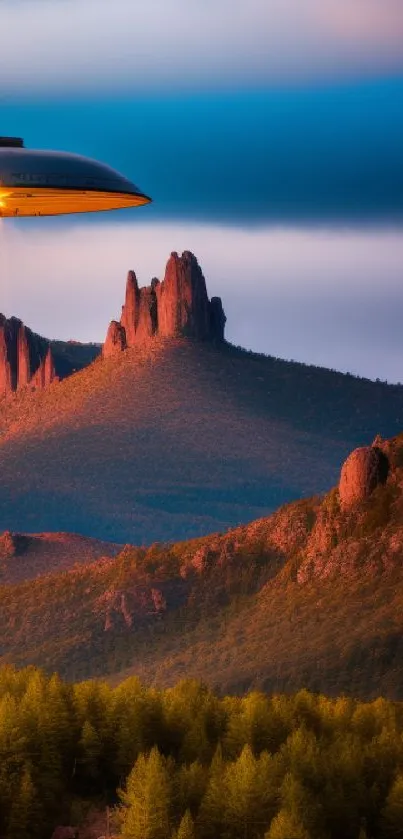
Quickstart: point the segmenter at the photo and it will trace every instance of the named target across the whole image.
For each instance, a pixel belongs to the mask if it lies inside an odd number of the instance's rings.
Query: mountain
[[[0,632],[2,660],[25,664],[36,663],[75,679],[108,673],[114,681],[133,673],[149,684],[170,685],[187,676],[202,679],[223,692],[239,692],[252,688],[270,691],[291,691],[303,687],[336,695],[342,693],[368,698],[381,695],[394,699],[403,699],[402,583],[403,579],[403,434],[387,442],[378,437],[371,446],[356,449],[343,464],[338,486],[325,495],[284,505],[274,514],[224,533],[174,544],[138,548],[126,546],[119,554],[26,581],[0,587]],[[14,558],[3,560],[12,567]]]
[[[377,433],[390,438],[403,427],[403,388],[255,354],[232,346],[224,340],[225,315],[219,298],[208,299],[205,280],[195,257],[188,252],[171,255],[162,283],[154,280],[147,289],[139,289],[134,274],[129,274],[122,317],[110,326],[102,355],[80,370],[37,391],[25,386],[0,403],[0,529],[21,532],[72,532],[117,543],[148,544],[157,541],[174,541],[223,530],[268,514],[284,502],[325,491],[337,478],[341,463],[353,447],[370,443]],[[75,345],[63,345],[65,362],[72,367]],[[52,352],[62,351],[52,342]]]

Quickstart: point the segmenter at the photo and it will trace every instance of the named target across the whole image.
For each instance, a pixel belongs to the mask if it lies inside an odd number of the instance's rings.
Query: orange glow
[[[10,194],[10,192],[5,192],[7,191],[0,190],[0,208],[4,208],[6,205],[6,200],[5,200]],[[4,215],[4,213],[1,214]]]
[[[36,188],[17,187],[7,191],[0,190],[0,217],[47,216],[62,214],[79,213],[116,209],[143,205],[149,203],[150,199],[146,196],[127,193],[61,189]]]

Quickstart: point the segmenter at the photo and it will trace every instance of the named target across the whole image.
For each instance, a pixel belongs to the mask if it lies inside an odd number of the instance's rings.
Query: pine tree
[[[82,768],[84,781],[97,779],[99,772],[99,760],[102,748],[102,744],[96,731],[89,721],[86,721],[83,726],[81,736],[79,743],[79,752],[80,756],[79,761]]]
[[[176,839],[195,839],[195,830],[194,823],[193,819],[189,810],[187,810],[182,818],[176,835]]]
[[[217,837],[221,834],[224,822],[224,803],[226,800],[227,794],[225,774],[225,765],[222,755],[221,746],[219,745],[213,758],[210,768],[209,777],[205,793],[202,800],[198,818],[198,826],[203,836],[208,837]]]
[[[23,769],[18,789],[13,798],[8,822],[7,839],[27,839],[27,837],[38,836],[41,825],[38,820],[39,812],[37,801],[36,791],[32,780],[30,767],[26,764]]]
[[[258,787],[259,761],[255,758],[249,745],[243,748],[241,755],[237,760],[228,766],[226,773],[227,796],[223,805],[225,812],[225,822],[232,836],[241,836],[245,839],[250,839],[257,834],[261,834],[261,804]]]
[[[179,816],[188,809],[194,813],[198,811],[203,797],[206,791],[207,777],[207,769],[200,762],[196,761],[187,766],[186,764],[179,767],[175,776],[175,803],[178,815]]]
[[[171,787],[170,774],[172,770],[171,763],[161,756],[158,750],[155,746],[148,756],[141,754],[127,780],[126,791],[120,793],[123,802],[122,823],[121,835],[122,839],[169,839],[171,832],[170,822],[171,818]]]
[[[265,839],[310,839],[309,834],[305,828],[300,823],[296,817],[288,811],[282,808],[273,820],[269,830],[265,835]]]
[[[383,812],[382,823],[382,836],[386,839],[403,839],[403,776],[399,774],[392,786],[387,797]]]

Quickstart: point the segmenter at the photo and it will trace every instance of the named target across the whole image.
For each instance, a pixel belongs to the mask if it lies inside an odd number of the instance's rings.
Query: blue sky
[[[211,293],[222,294],[228,317],[228,337],[235,342],[267,353],[403,382],[403,161],[403,5],[400,0],[224,0],[199,3],[182,0],[152,0],[146,7],[124,0],[2,0],[0,21],[8,36],[0,54],[0,98],[3,134],[22,135],[29,147],[66,149],[104,160],[130,178],[155,199],[153,205],[139,210],[52,220],[4,221],[2,227],[0,310],[23,317],[30,326],[46,335],[103,340],[109,318],[118,316],[127,269],[135,268],[142,283],[162,274],[170,250],[194,249],[204,270]]]

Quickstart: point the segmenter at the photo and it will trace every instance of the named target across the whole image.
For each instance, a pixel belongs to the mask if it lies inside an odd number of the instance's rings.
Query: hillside
[[[370,442],[378,431],[388,437],[403,425],[403,389],[252,354],[224,344],[218,347],[186,339],[156,339],[143,347],[128,349],[114,358],[99,359],[78,373],[39,392],[22,391],[3,406],[0,418],[0,529],[32,532],[67,531],[112,541],[144,544],[207,534],[266,514],[286,501],[324,491],[336,480],[340,465],[349,450],[357,444]]]
[[[56,373],[59,378],[62,379],[87,366],[99,356],[102,348],[100,344],[88,343],[84,343],[77,341],[63,341],[54,339],[49,341],[54,360]]]
[[[389,437],[403,428],[403,388],[251,353],[231,346],[224,339],[225,316],[220,297],[209,298],[205,279],[195,256],[187,250],[181,255],[171,253],[162,282],[155,277],[149,286],[140,289],[134,272],[129,271],[120,321],[111,321],[101,354],[98,346],[51,341],[39,388],[33,390],[28,368],[15,368],[19,387],[0,403],[0,530],[31,532],[71,532],[103,540],[140,544],[189,538],[224,530],[267,514],[282,503],[324,491],[335,481],[342,461],[354,445],[369,444],[377,433]],[[17,353],[25,363],[37,337],[15,318],[3,323],[3,373],[8,382]],[[63,377],[62,381],[54,381],[52,363]]]
[[[62,533],[40,533],[36,534],[16,533],[6,531],[0,535],[0,584],[11,584],[37,578],[43,575],[68,569],[109,557],[116,556],[123,546],[108,542],[104,542],[74,534]]]
[[[350,509],[343,508],[339,490],[281,507],[275,514],[224,534],[168,545],[155,545],[148,549],[127,547],[114,559],[110,558],[0,589],[0,632],[3,661],[39,664],[75,679],[108,673],[114,681],[133,672],[150,684],[168,685],[187,675],[202,679],[221,691],[239,692],[252,688],[291,691],[302,687],[335,695],[341,692],[368,698],[380,695],[403,699],[402,611],[403,555],[403,434],[388,449],[391,467],[387,481]]]

